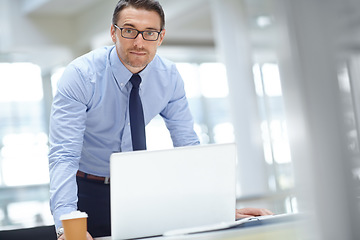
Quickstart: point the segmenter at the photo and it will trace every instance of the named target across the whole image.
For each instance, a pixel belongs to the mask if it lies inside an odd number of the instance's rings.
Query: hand
[[[261,208],[244,208],[240,209],[236,209],[236,219],[251,217],[257,216],[274,215],[274,213],[273,213],[267,209]]]
[[[87,232],[87,240],[93,240],[92,236],[88,233],[90,232]],[[63,234],[57,239],[60,240],[66,240],[65,237],[65,235]]]

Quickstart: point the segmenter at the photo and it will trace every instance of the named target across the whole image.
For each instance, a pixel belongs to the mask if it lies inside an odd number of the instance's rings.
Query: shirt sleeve
[[[165,108],[160,114],[162,116],[169,131],[173,142],[174,147],[193,145],[199,144],[199,140],[194,130],[194,125],[193,118],[190,111],[184,88],[184,83],[179,73],[174,65],[172,76],[174,81],[174,91],[172,97]]]
[[[54,219],[56,228],[61,227],[61,222],[59,218],[62,214],[71,212],[77,209],[77,194],[76,173],[79,167],[79,163],[82,147],[85,127],[87,103],[89,98],[89,87],[84,80],[78,69],[70,64],[66,69],[58,84],[58,90],[54,98],[52,108],[50,119],[49,140],[50,144],[49,159],[50,183],[50,206]]]

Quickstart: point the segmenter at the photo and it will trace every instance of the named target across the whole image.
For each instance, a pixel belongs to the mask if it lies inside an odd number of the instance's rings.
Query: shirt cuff
[[[60,219],[60,217],[61,215],[71,213],[72,211],[76,211],[77,209],[70,207],[62,207],[54,211],[53,216],[56,230],[57,229],[60,227],[62,227],[62,223]]]

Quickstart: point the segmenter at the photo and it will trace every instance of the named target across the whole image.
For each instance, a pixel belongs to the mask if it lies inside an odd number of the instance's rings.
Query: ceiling
[[[38,62],[38,64],[52,66],[66,63],[73,58],[99,46],[111,44],[109,31],[113,9],[118,0],[0,0],[0,61],[11,61],[26,60]],[[211,0],[160,0],[166,15],[166,36],[163,45],[160,49],[164,51],[178,49],[179,56],[183,59],[195,58],[193,49],[197,49],[203,57],[214,57],[215,51],[215,45],[212,12],[217,10],[212,8]],[[244,0],[246,9],[246,18],[250,30],[253,49],[265,56],[271,56],[270,52],[276,42],[276,20],[273,15],[276,7],[275,0]],[[360,36],[360,2],[356,0],[334,1],[333,7],[337,8],[339,23],[346,32],[344,40],[351,49],[360,48],[359,40]],[[339,4],[345,1],[349,4]]]
[[[101,2],[101,0],[60,0],[23,0],[23,11],[28,14],[39,15],[51,15],[70,16],[86,10],[90,8],[96,4]]]
[[[0,0],[0,28],[5,30],[0,32],[0,37],[3,41],[0,45],[0,61],[31,61],[43,65],[57,65],[65,63],[77,56],[100,46],[112,44],[109,32],[112,14],[118,0],[4,0]],[[188,49],[194,47],[214,50],[214,45],[211,14],[211,7],[208,0],[160,0],[166,15],[166,37],[162,48],[186,47]],[[185,54],[194,54],[187,51],[182,51],[182,58],[186,58]]]
[[[208,0],[184,0],[180,1],[172,0],[160,0],[166,14],[166,27],[168,31],[166,38],[168,40],[168,44],[194,44],[197,42],[203,44],[213,45],[212,34],[211,13],[210,5]],[[75,0],[24,0],[23,5],[24,13],[33,18],[58,18],[71,19],[81,18],[81,15],[86,15],[89,11],[94,13],[93,18],[111,19],[112,11],[101,12],[105,5],[109,7],[106,8],[113,10],[118,0]],[[97,12],[93,11],[99,9]],[[103,30],[108,31],[108,29]]]

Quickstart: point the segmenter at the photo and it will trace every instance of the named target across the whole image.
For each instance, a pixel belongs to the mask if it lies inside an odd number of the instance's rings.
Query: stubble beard
[[[149,52],[143,49],[130,49],[132,50],[128,50],[127,53],[122,60],[128,65],[131,67],[136,68],[142,68],[146,67],[149,63]],[[139,56],[139,57],[133,55],[131,52],[138,52],[136,51],[147,53],[143,56]],[[138,59],[139,58],[141,59]]]

